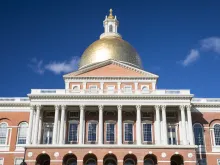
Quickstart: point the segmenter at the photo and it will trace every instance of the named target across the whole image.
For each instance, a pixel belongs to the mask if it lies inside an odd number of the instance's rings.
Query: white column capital
[[[186,108],[188,111],[191,111],[191,107],[193,107],[191,105],[187,105]]]
[[[141,110],[141,106],[143,105],[136,105],[136,109],[139,110]]]
[[[83,111],[85,107],[85,105],[79,105],[80,111]]]
[[[155,110],[160,110],[160,105],[156,105],[154,106]]]
[[[162,110],[165,110],[166,109],[166,105],[160,105]]]
[[[36,106],[37,111],[38,109],[39,111],[42,107],[42,105],[38,104]]]
[[[185,110],[185,105],[180,105],[179,107],[181,111],[184,110]]]
[[[122,110],[122,105],[117,105],[117,109],[120,110]]]
[[[55,109],[55,110],[59,110],[60,105],[54,105]]]
[[[65,110],[67,106],[65,105],[61,105],[61,109],[64,110]]]
[[[98,109],[101,111],[102,111],[104,106],[102,105],[98,105]]]

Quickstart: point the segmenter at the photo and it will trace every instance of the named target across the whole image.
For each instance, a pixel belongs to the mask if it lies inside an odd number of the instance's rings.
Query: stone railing
[[[220,103],[220,98],[193,98],[191,102],[194,103]]]
[[[10,102],[24,103],[28,103],[29,102],[29,98],[27,97],[0,97],[0,103],[3,102],[5,103]]]
[[[31,94],[45,94],[50,95],[55,94],[59,94],[64,95],[62,94],[80,95],[90,94],[93,95],[101,95],[99,94],[106,95],[190,95],[190,90],[165,90],[167,89],[161,90],[143,90],[145,91],[138,90],[134,90],[126,91],[122,89],[123,90],[103,90],[99,89],[93,90],[85,89],[87,90],[74,90],[56,89],[32,89],[31,92]]]

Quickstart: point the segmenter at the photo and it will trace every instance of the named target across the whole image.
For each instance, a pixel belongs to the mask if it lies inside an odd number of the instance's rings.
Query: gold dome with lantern
[[[101,34],[100,39],[92,43],[84,52],[81,58],[79,66],[79,69],[81,69],[96,63],[112,59],[138,68],[142,68],[141,63],[140,57],[139,56],[135,49],[126,41],[122,39],[121,35],[117,33],[117,29],[119,25],[119,23],[116,17],[112,15],[112,9],[110,9],[110,13],[108,17],[106,16],[105,20],[103,21],[104,27],[105,30],[103,34]]]

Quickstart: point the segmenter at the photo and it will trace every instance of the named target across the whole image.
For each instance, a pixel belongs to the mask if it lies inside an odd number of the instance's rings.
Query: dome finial
[[[108,18],[110,19],[114,19],[114,17],[112,13],[114,11],[111,9],[109,10],[109,14]]]

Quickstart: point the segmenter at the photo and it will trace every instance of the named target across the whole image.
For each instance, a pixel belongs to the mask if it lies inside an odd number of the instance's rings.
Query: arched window
[[[214,135],[215,145],[220,145],[220,124],[215,124],[214,127]]]
[[[6,144],[7,142],[8,128],[7,129],[8,125],[7,123],[1,123],[0,126],[0,144]]]
[[[28,130],[28,124],[25,122],[23,122],[19,124],[18,131],[17,140],[17,144],[26,144],[26,138]]]
[[[94,159],[89,159],[86,163],[86,165],[96,165],[96,160]]]
[[[111,25],[109,25],[109,32],[113,32],[113,26]]]
[[[203,134],[204,130],[201,124],[197,123],[195,123],[193,127],[194,133],[195,146],[196,145],[204,145],[204,135]]]
[[[135,165],[135,163],[133,159],[126,159],[124,163],[124,165]]]

